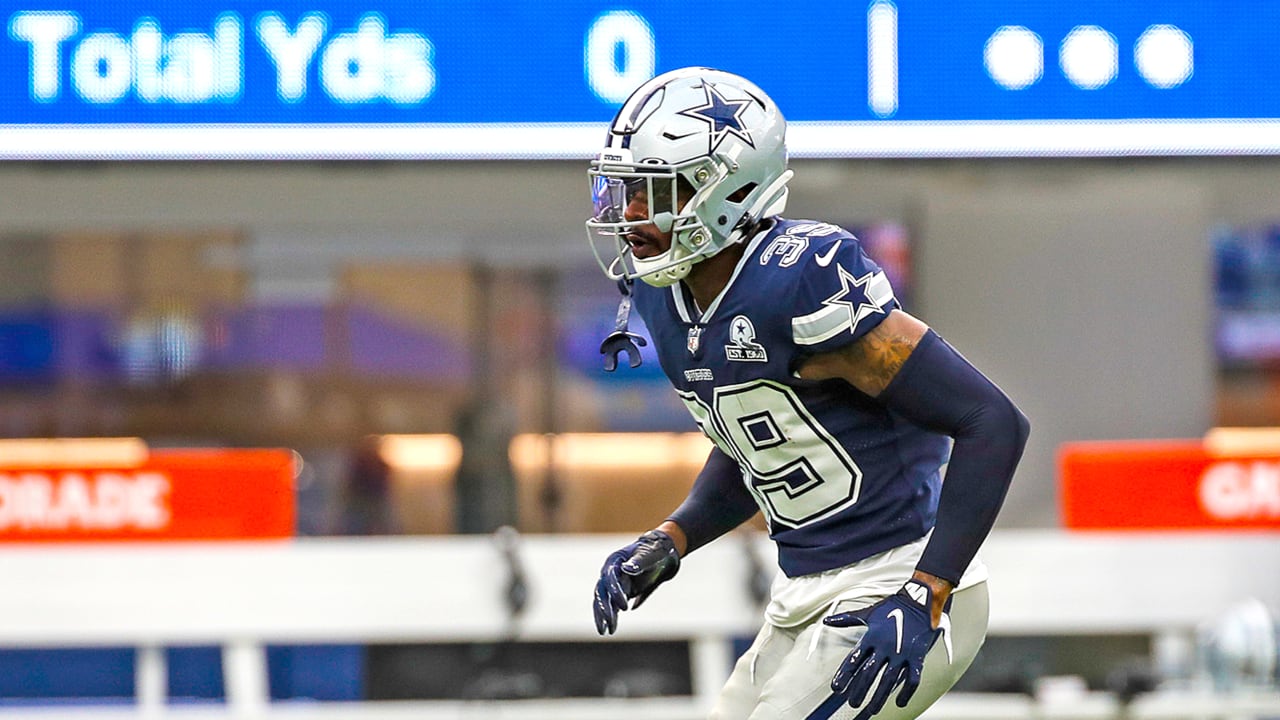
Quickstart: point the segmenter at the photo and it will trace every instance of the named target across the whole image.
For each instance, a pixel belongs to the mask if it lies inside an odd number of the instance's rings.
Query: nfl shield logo
[[[703,327],[695,325],[689,328],[686,346],[689,352],[696,355],[700,345],[700,337],[703,331]]]

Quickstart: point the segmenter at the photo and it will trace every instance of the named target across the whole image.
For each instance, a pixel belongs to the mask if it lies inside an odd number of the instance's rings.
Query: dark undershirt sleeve
[[[954,443],[941,493],[935,527],[917,569],[957,584],[992,528],[1022,454],[1029,433],[1030,423],[1013,402],[994,384],[932,330],[928,331],[879,398],[886,406],[923,427],[953,437]]]
[[[709,456],[685,500],[667,519],[681,527],[689,541],[684,555],[731,531],[754,516],[758,509],[754,499],[745,486],[741,469],[735,460],[716,447]]]

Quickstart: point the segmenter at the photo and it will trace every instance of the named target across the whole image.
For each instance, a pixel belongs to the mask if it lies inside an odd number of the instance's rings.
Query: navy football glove
[[[609,555],[604,564],[595,589],[593,610],[598,633],[602,635],[615,633],[619,611],[628,609],[628,600],[635,598],[631,608],[638,608],[659,585],[675,576],[680,564],[679,556],[669,535],[656,529],[642,535],[634,542]]]
[[[853,720],[867,720],[880,711],[894,690],[901,685],[895,704],[904,708],[919,687],[925,656],[949,624],[945,615],[940,628],[933,628],[931,619],[932,593],[930,587],[912,579],[897,593],[867,608],[825,617],[823,623],[835,627],[865,626],[867,630],[856,647],[848,655],[834,675],[831,686],[835,693],[844,697],[850,706],[856,707],[862,704],[882,668],[885,672],[869,702]]]

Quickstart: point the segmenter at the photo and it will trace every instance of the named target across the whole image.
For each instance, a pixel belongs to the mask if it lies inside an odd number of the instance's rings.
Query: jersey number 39
[[[857,502],[863,473],[843,447],[806,409],[791,388],[773,381],[757,380],[753,382],[716,388],[710,406],[693,392],[679,394],[703,431],[720,449],[734,457],[751,476],[749,487],[772,527],[798,527],[833,514]]]

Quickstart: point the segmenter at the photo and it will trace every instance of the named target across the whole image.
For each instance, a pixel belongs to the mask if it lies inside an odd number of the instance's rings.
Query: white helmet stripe
[[[624,104],[615,118],[612,128],[614,133],[629,133],[634,131],[640,120],[639,115],[654,94],[662,89],[673,80],[685,77],[698,76],[710,69],[699,67],[685,68],[652,78],[634,91]]]

